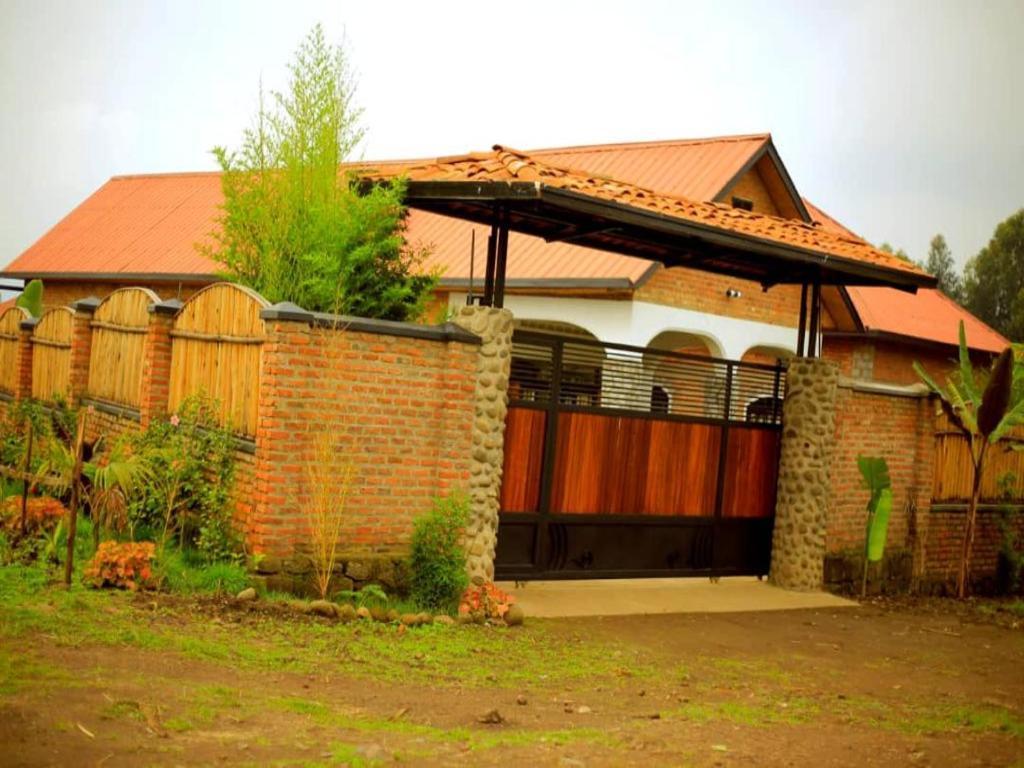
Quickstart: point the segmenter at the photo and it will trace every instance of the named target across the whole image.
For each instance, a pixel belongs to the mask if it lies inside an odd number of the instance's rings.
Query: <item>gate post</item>
[[[482,339],[477,358],[470,486],[470,519],[466,529],[464,545],[467,553],[467,571],[472,582],[477,585],[493,580],[504,453],[504,439],[511,360],[513,317],[511,311],[491,307],[470,305],[461,307],[451,321]]]
[[[838,367],[832,362],[818,358],[792,358],[788,368],[786,394],[783,406],[783,426],[770,576],[770,581],[781,587],[800,590],[816,590],[822,587],[831,453],[834,441],[835,408],[838,380]]]

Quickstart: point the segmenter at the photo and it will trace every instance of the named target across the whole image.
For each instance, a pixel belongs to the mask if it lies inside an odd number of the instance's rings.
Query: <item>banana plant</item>
[[[972,462],[972,491],[968,509],[957,586],[958,597],[965,597],[969,588],[971,558],[985,461],[991,447],[1007,438],[1011,429],[1024,421],[1024,389],[1021,385],[1024,373],[1015,362],[1013,350],[1009,346],[997,358],[987,376],[984,371],[976,371],[970,359],[963,321],[959,327],[959,364],[957,369],[947,377],[945,388],[939,386],[918,362],[914,361],[914,368],[924,383],[938,396],[941,408],[953,426],[967,438]]]
[[[33,317],[37,318],[41,316],[44,310],[43,301],[43,282],[38,279],[34,279],[25,285],[20,296],[15,300],[15,305],[26,310]]]
[[[887,537],[887,530],[892,507],[892,498],[891,479],[885,458],[858,456],[857,461],[864,486],[871,493],[867,506],[867,519],[861,595],[866,596],[868,566],[869,562],[878,562],[883,558]]]

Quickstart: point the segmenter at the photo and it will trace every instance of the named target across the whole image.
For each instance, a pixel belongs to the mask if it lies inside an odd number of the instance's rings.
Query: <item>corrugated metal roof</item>
[[[644,142],[530,150],[526,153],[553,165],[640,185],[663,195],[700,201],[712,201],[770,139],[769,133],[748,135],[699,139]]]
[[[940,291],[932,289],[923,289],[912,295],[895,289],[879,288],[848,287],[847,291],[866,330],[894,334],[956,346],[959,342],[959,324],[963,320],[968,343],[972,349],[999,353],[1010,344],[1008,340]]]

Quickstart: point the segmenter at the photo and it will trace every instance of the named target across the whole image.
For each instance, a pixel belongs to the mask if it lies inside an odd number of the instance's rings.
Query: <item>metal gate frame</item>
[[[785,366],[740,362],[517,329],[513,337],[514,349],[526,345],[551,349],[547,396],[542,401],[516,398],[510,389],[510,407],[542,410],[546,413],[538,510],[534,512],[500,512],[496,568],[499,579],[617,578],[693,575],[711,576],[768,574],[774,516],[756,518],[722,517],[729,434],[737,425],[774,431],[781,436],[781,397],[785,380]],[[558,435],[559,414],[578,413],[712,425],[721,429],[715,486],[714,514],[710,516],[680,516],[564,513],[551,509]],[[563,378],[567,348],[593,348],[602,354],[652,355],[676,365],[715,366],[724,371],[724,401],[718,417],[654,412],[633,407],[612,407],[567,403]],[[596,569],[584,562],[568,561],[568,541],[573,529],[602,528],[604,533],[590,532],[591,537],[622,541],[632,535],[642,541],[646,535],[658,538],[675,535],[689,539],[691,556],[685,564],[668,563],[663,567]],[[755,372],[759,379],[770,381],[770,408],[761,408],[755,421],[745,407],[737,419],[736,384],[738,372]],[[521,551],[524,535],[531,539],[529,563],[509,557],[517,542]]]

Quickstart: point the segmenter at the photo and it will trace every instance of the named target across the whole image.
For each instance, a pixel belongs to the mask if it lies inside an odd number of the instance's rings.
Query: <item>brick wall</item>
[[[309,495],[304,476],[304,464],[312,459],[317,432],[327,430],[354,465],[355,477],[341,538],[346,557],[356,553],[395,553],[407,547],[413,518],[428,508],[433,498],[458,488],[468,489],[477,345],[359,331],[310,327],[309,323],[268,320],[263,360],[254,491],[255,512],[250,532],[255,550],[284,557],[308,544],[308,519],[304,504]]]
[[[633,295],[636,300],[661,304],[698,311],[785,326],[795,327],[798,322],[800,299],[800,286],[783,285],[772,287],[766,293],[758,283],[680,267],[658,269]],[[742,296],[730,299],[725,293],[728,289],[740,290]]]
[[[928,523],[927,535],[923,543],[924,557],[923,581],[925,588],[931,591],[951,593],[958,574],[966,524],[965,509],[943,509],[932,510]],[[971,562],[972,581],[976,590],[991,591],[994,584],[1002,535],[999,524],[999,513],[992,509],[981,509],[977,516]],[[1024,511],[1019,511],[1010,518],[1019,548],[1024,540]]]
[[[848,382],[841,382],[838,395],[835,436],[836,440],[831,471],[831,488],[827,532],[827,548],[831,552],[863,548],[865,532],[867,492],[862,488],[857,455],[885,457],[893,482],[893,509],[889,529],[888,544],[889,548],[914,547],[912,505],[916,506],[918,522],[927,512],[931,497],[934,435],[933,428],[933,407],[927,398],[858,391]]]
[[[43,301],[46,309],[61,306],[69,306],[75,301],[89,297],[103,298],[115,290],[130,285],[152,289],[161,299],[180,298],[183,302],[211,281],[189,284],[183,284],[164,282],[142,283],[116,283],[112,282],[48,280],[44,279]]]

